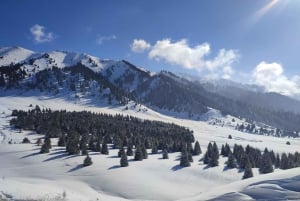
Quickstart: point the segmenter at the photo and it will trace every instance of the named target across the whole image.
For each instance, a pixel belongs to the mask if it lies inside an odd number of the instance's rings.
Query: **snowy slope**
[[[288,139],[291,143],[290,147],[285,144],[287,139],[247,134],[236,131],[231,128],[212,125],[203,122],[172,118],[153,111],[147,107],[142,110],[131,106],[126,111],[123,106],[106,106],[98,107],[84,102],[74,103],[62,98],[31,96],[8,96],[0,98],[0,126],[2,143],[0,147],[0,161],[6,161],[0,164],[0,176],[2,180],[0,184],[0,194],[12,195],[15,199],[19,198],[26,199],[31,198],[37,199],[44,196],[53,198],[63,196],[64,191],[68,200],[121,200],[125,199],[134,200],[175,200],[179,199],[196,200],[205,200],[220,196],[222,201],[225,193],[238,192],[248,199],[246,190],[250,188],[250,184],[272,179],[288,179],[294,177],[298,169],[286,171],[277,170],[272,174],[258,176],[257,168],[253,170],[256,177],[248,182],[241,180],[243,173],[236,169],[230,170],[225,170],[223,165],[227,158],[220,158],[220,167],[208,168],[202,163],[198,161],[203,155],[195,157],[191,167],[181,169],[178,165],[179,153],[169,154],[170,160],[161,160],[161,155],[149,155],[149,159],[139,162],[132,161],[130,156],[129,168],[119,168],[119,158],[115,158],[118,150],[110,150],[110,155],[106,156],[95,153],[90,153],[94,164],[89,167],[82,168],[83,156],[67,156],[62,148],[55,146],[55,140],[52,141],[54,146],[49,154],[38,154],[40,148],[34,144],[19,144],[26,135],[33,143],[40,136],[27,131],[20,133],[9,128],[9,122],[11,110],[16,108],[21,109],[29,109],[28,105],[39,105],[46,108],[73,110],[80,111],[85,110],[115,114],[120,113],[132,115],[142,118],[176,123],[188,127],[194,131],[195,138],[199,141],[204,152],[209,141],[216,141],[219,146],[227,141],[231,146],[235,143],[245,145],[249,144],[260,149],[267,147],[277,152],[294,152],[300,148],[300,139]],[[29,190],[36,186],[40,189],[39,194]],[[8,145],[7,141],[11,140],[17,144]],[[232,140],[227,139],[228,134],[233,136]],[[282,192],[289,193],[289,187]],[[29,189],[27,190],[16,190],[18,189]],[[214,189],[223,189],[217,191]],[[296,193],[300,191],[296,189]]]
[[[34,52],[20,47],[2,47],[4,48],[0,48],[0,66],[6,66],[11,64],[12,63],[16,64],[17,63],[22,63],[32,57],[36,55],[38,55]]]

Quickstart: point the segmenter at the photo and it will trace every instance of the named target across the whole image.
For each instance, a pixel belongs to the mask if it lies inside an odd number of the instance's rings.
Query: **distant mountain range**
[[[44,53],[38,53],[19,47],[5,47],[0,49],[0,96],[5,96],[8,92],[12,92],[16,90],[20,92],[37,91],[42,94],[58,95],[59,94],[71,96],[79,99],[83,97],[95,100],[106,100],[110,104],[125,104],[129,101],[132,100],[157,110],[164,111],[171,111],[174,113],[185,113],[187,117],[196,119],[211,108],[219,110],[224,114],[230,114],[234,116],[246,118],[250,121],[255,121],[264,123],[277,128],[293,131],[295,130],[300,131],[300,103],[299,101],[277,93],[266,93],[263,89],[258,86],[252,85],[245,85],[226,80],[211,80],[197,79],[164,71],[158,73],[154,73],[138,67],[124,60],[120,61],[108,60],[104,60],[87,54],[75,53],[63,51],[55,51]]]

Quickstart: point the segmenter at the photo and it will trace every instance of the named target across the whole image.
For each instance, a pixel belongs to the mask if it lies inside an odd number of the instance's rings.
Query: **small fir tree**
[[[234,155],[230,152],[228,157],[227,164],[227,168],[236,168],[237,167],[236,160],[234,157]]]
[[[194,147],[194,151],[193,155],[200,155],[202,152],[200,145],[198,141],[197,140]]]
[[[243,179],[245,179],[253,177],[252,166],[248,157],[246,157],[246,162],[245,169],[243,177]]]
[[[120,166],[123,167],[127,167],[129,165],[128,162],[127,156],[125,152],[123,152],[121,156],[120,162]]]
[[[162,153],[162,158],[164,159],[168,159],[169,158],[168,153],[168,152],[165,148]]]
[[[121,147],[118,152],[118,157],[121,157],[125,152],[124,147]]]
[[[137,145],[135,152],[134,160],[137,161],[142,161],[144,158],[141,146],[139,145]]]
[[[91,157],[87,154],[84,160],[83,165],[84,166],[88,166],[92,165],[93,162],[92,161]]]
[[[190,166],[190,162],[188,156],[187,148],[186,145],[184,145],[181,153],[180,166],[184,167],[188,167]]]
[[[103,143],[102,145],[101,154],[108,155],[109,153],[108,147],[106,143]]]
[[[127,151],[126,152],[127,156],[133,156],[133,154],[132,145],[131,145],[127,147]]]

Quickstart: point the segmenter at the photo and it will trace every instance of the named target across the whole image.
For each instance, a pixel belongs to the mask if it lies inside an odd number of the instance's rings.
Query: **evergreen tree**
[[[124,147],[121,147],[118,152],[118,157],[121,157],[125,152]]]
[[[181,154],[180,162],[180,166],[184,167],[188,167],[190,166],[190,162],[189,161],[187,149],[186,145],[183,145],[182,151]]]
[[[222,143],[221,151],[221,155],[224,156],[225,156],[225,147]]]
[[[277,153],[275,161],[275,168],[279,168],[280,166],[280,161],[281,163],[280,158],[278,153]]]
[[[41,154],[45,153],[49,153],[49,146],[44,143],[41,147],[40,153],[43,153]]]
[[[139,145],[137,145],[135,152],[134,160],[137,161],[142,161],[144,158],[141,146]]]
[[[225,146],[225,150],[224,155],[226,157],[228,157],[230,152],[232,154],[230,147],[226,142]]]
[[[280,170],[281,169],[285,170],[288,169],[288,158],[286,154],[287,153],[283,153],[281,156]]]
[[[243,177],[243,179],[245,179],[253,177],[252,166],[248,157],[246,157],[246,162],[245,169]]]
[[[189,162],[193,162],[193,160],[192,153],[190,152],[188,152],[188,158]]]
[[[198,141],[197,140],[194,147],[194,151],[193,155],[200,155],[202,152],[200,145]]]
[[[143,145],[142,144],[142,149],[143,159],[147,159],[148,157],[148,155],[146,147]]]
[[[293,154],[289,153],[288,156],[288,168],[290,169],[295,167],[294,158]]]
[[[151,151],[152,154],[157,154],[158,152],[158,150],[156,144],[154,144]]]
[[[59,138],[58,142],[58,146],[61,147],[65,147],[66,145],[65,136],[63,135],[62,134]]]
[[[106,143],[103,143],[102,145],[101,154],[108,155],[109,153],[108,147]]]
[[[263,155],[262,156],[261,163],[259,169],[260,173],[264,174],[273,172],[273,168],[269,153],[267,152],[269,151],[265,150]]]
[[[127,156],[133,156],[133,154],[132,145],[128,145],[127,150],[126,152]]]
[[[169,158],[168,153],[168,152],[165,148],[162,153],[162,158],[164,159],[168,159]]]
[[[128,162],[127,156],[125,152],[123,152],[121,156],[120,162],[120,166],[123,167],[127,167],[129,165]]]
[[[214,143],[212,147],[211,156],[209,161],[209,165],[212,167],[218,166],[219,153],[218,148],[215,142]]]
[[[236,168],[237,167],[236,160],[231,152],[230,151],[227,162],[227,167],[230,168]]]
[[[203,158],[203,163],[205,164],[209,164],[210,159],[209,155],[208,150],[207,150]]]
[[[26,137],[24,138],[23,139],[22,143],[31,143],[29,139]]]
[[[44,145],[45,143],[49,150],[50,149],[52,148],[51,141],[50,137],[45,137],[44,143]]]
[[[87,144],[83,143],[81,149],[81,154],[83,155],[87,155],[88,153],[88,149]]]
[[[99,152],[101,152],[101,144],[100,139],[98,139],[94,149],[94,151]]]
[[[79,142],[79,134],[73,131],[73,133],[72,131],[68,137],[68,140],[66,148],[66,151],[70,154],[68,155],[78,154],[80,153]]]
[[[91,157],[87,154],[84,160],[83,165],[84,166],[88,166],[92,165],[93,162],[92,161]]]

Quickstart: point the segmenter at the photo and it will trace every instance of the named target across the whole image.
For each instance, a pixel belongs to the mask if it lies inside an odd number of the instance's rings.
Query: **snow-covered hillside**
[[[206,200],[210,199],[223,200],[230,200],[273,199],[276,192],[279,199],[298,199],[300,190],[298,182],[299,168],[284,171],[276,169],[274,173],[259,176],[258,169],[253,169],[255,177],[251,179],[241,181],[243,173],[236,169],[226,170],[224,164],[227,158],[220,158],[219,167],[207,168],[200,160],[204,154],[195,157],[191,167],[185,168],[180,168],[178,158],[180,154],[176,153],[169,154],[170,160],[161,160],[161,154],[153,155],[149,154],[149,158],[143,162],[133,161],[129,156],[129,167],[119,168],[119,160],[116,156],[118,150],[110,150],[109,156],[90,153],[94,165],[87,167],[82,166],[84,156],[68,156],[63,148],[56,146],[56,141],[52,140],[53,148],[49,154],[39,154],[40,147],[33,143],[41,136],[29,131],[20,132],[9,127],[10,114],[13,109],[30,109],[29,105],[39,105],[44,108],[59,109],[65,109],[69,111],[80,111],[85,110],[115,114],[119,113],[132,115],[145,119],[156,120],[175,123],[193,129],[195,138],[200,142],[203,153],[209,141],[216,141],[219,146],[227,142],[231,147],[235,144],[248,145],[262,149],[266,147],[279,153],[299,151],[300,139],[277,138],[243,133],[226,126],[211,125],[206,122],[202,122],[170,117],[163,115],[143,106],[134,108],[134,103],[128,105],[128,110],[124,106],[99,105],[95,105],[85,101],[77,102],[59,97],[37,96],[33,94],[25,96],[8,96],[0,97],[0,162],[0,198],[6,200],[13,200],[17,199],[26,200],[151,200]],[[22,139],[26,136],[31,140],[32,144],[21,144]],[[291,141],[291,145],[286,145],[287,140]],[[229,133],[233,138],[228,140]],[[263,195],[261,191],[269,193]],[[7,144],[10,140],[13,144]]]

